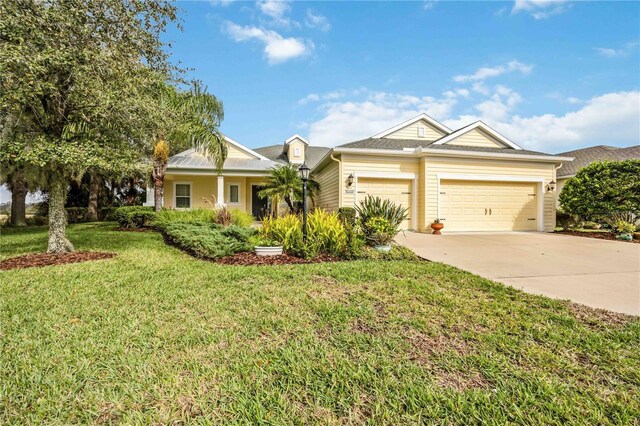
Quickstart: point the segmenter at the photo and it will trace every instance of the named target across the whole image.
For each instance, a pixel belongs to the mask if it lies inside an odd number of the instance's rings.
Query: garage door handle
[[[411,194],[411,192],[403,192],[400,194]]]
[[[487,210],[485,207],[485,215],[487,215]]]
[[[492,213],[492,211],[490,208],[489,210],[489,215],[493,214]]]
[[[529,218],[526,220],[533,221],[536,219],[534,218]]]

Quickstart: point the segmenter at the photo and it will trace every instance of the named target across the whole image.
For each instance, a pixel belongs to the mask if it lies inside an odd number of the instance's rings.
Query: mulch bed
[[[98,252],[78,251],[80,252],[66,253],[62,254],[40,253],[29,254],[11,258],[0,261],[0,270],[21,269],[33,267],[39,267],[65,264],[113,258],[117,254],[108,252]]]
[[[598,239],[618,241],[625,242],[630,242],[628,241],[620,240],[616,239],[616,235],[614,233],[605,231],[601,232],[586,232],[567,230],[557,231],[555,233],[574,236],[592,238]],[[631,242],[636,243],[640,243],[640,240],[634,238]]]
[[[312,259],[305,259],[285,254],[276,256],[259,256],[252,252],[242,252],[231,256],[227,256],[219,259],[215,262],[222,264],[229,265],[249,266],[254,265],[275,265],[298,264],[304,264],[330,262],[335,262],[340,260],[340,259],[325,255],[322,255]]]

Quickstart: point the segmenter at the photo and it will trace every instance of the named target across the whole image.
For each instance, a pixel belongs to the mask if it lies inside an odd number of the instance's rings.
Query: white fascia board
[[[265,160],[272,161],[265,157],[258,153],[248,148],[236,141],[232,139],[225,135],[223,135],[224,139],[229,143],[235,147],[241,150],[262,160]]]
[[[210,169],[167,169],[166,173],[173,175],[191,175],[214,176],[220,176],[218,175],[227,176],[267,176],[269,171],[256,171],[240,170],[236,171],[232,170],[223,170],[221,174],[216,171],[209,168]]]
[[[308,147],[309,143],[306,139],[302,137],[298,134],[294,134],[294,135],[285,140],[285,144],[289,144],[295,140],[296,139],[298,139],[306,145],[307,145]]]
[[[374,138],[381,138],[386,136],[392,133],[416,122],[423,120],[440,130],[448,134],[452,132],[452,130],[443,124],[424,113],[419,115],[382,132],[371,137]]]
[[[349,148],[343,148],[337,147],[332,150],[336,153],[351,154],[379,155],[404,156],[415,156],[416,152],[415,150],[399,150],[377,149]]]
[[[471,125],[462,128],[442,138],[434,143],[434,145],[440,145],[445,144],[475,129],[479,128],[492,136],[499,141],[506,145],[510,147],[518,150],[522,150],[522,148],[504,136],[481,121],[477,121]]]

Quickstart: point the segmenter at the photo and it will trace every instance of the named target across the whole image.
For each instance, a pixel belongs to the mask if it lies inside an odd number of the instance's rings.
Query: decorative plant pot
[[[282,255],[283,253],[283,247],[281,246],[277,247],[257,246],[256,245],[255,250],[256,255],[261,256],[275,256]]]
[[[374,246],[375,250],[378,250],[376,251],[387,253],[391,251],[391,245],[378,245]]]
[[[632,241],[633,237],[632,234],[627,233],[623,233],[616,236],[617,239],[627,241]]]
[[[434,230],[433,234],[436,235],[441,235],[441,229],[445,228],[443,223],[433,223],[429,226]]]

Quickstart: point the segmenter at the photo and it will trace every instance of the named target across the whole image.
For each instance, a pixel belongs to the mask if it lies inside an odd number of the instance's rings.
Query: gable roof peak
[[[522,150],[522,148],[500,133],[482,121],[478,120],[451,133],[435,141],[432,145],[442,145],[447,143],[458,137],[475,129],[479,129],[487,133],[492,137],[509,148],[512,148],[518,150]]]
[[[309,142],[304,138],[298,134],[295,134],[285,140],[285,145],[287,145],[291,143],[295,140],[297,139],[304,143],[305,145],[309,145]]]
[[[423,120],[437,129],[447,134],[451,134],[452,130],[443,124],[439,122],[425,113],[422,113],[417,116],[403,122],[395,126],[373,136],[371,138],[383,138],[394,132],[417,122]]]

